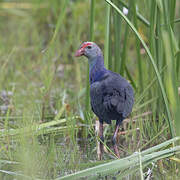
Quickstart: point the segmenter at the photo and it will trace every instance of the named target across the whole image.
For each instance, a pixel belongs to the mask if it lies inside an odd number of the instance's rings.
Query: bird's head
[[[96,56],[101,56],[102,54],[101,49],[93,42],[85,42],[81,44],[80,48],[76,51],[75,55],[76,57],[83,56],[83,55],[87,57],[88,59],[92,59],[98,57]]]

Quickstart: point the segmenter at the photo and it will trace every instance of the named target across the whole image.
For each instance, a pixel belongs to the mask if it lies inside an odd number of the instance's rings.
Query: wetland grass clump
[[[27,2],[17,1],[17,3],[4,1],[0,2],[1,11],[0,16],[1,21],[0,28],[0,130],[0,179],[10,180],[15,179],[77,179],[82,177],[97,178],[122,179],[126,177],[130,179],[147,179],[151,176],[156,179],[176,179],[180,177],[179,170],[179,152],[180,120],[180,97],[177,92],[180,85],[180,20],[180,2],[175,0],[165,1],[111,0],[97,1],[49,0],[41,1],[31,0]],[[83,61],[74,59],[74,53],[82,41],[94,41],[104,49],[105,65],[113,71],[120,73],[130,81],[135,91],[135,103],[131,117],[125,120],[122,127],[122,131],[127,133],[119,133],[119,141],[118,145],[122,159],[116,160],[114,155],[110,150],[111,144],[106,137],[105,146],[107,151],[104,155],[104,160],[97,162],[96,149],[96,137],[95,126],[96,118],[90,109],[89,98],[89,90],[87,68]],[[112,136],[112,126],[104,126],[104,136]],[[124,6],[129,10],[127,15],[123,14]]]

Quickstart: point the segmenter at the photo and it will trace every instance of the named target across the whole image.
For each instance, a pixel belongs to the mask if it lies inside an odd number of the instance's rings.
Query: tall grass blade
[[[140,92],[142,92],[144,88],[143,72],[142,71],[142,61],[140,51],[140,40],[139,42],[137,36],[136,39],[137,37],[136,48],[137,59],[138,65],[138,71],[139,79],[138,77],[139,81],[139,86]],[[134,25],[137,30],[138,28],[137,20],[136,5],[136,0],[134,0],[132,3],[132,12]]]
[[[90,15],[90,41],[94,41],[94,28],[95,14],[95,0],[91,0],[91,4]]]
[[[171,28],[174,29],[174,21],[176,9],[176,0],[172,0],[168,2],[169,4],[168,8],[169,6],[170,8],[170,16]]]
[[[132,85],[136,92],[137,88],[136,83],[132,76],[131,75],[127,67],[128,66],[125,66],[125,70],[126,74]]]
[[[109,69],[109,53],[110,47],[109,49],[110,37],[110,15],[111,9],[110,5],[107,4],[106,7],[106,22],[105,33],[105,37],[104,52],[104,63],[107,69],[108,67]]]
[[[180,110],[180,99],[178,95],[178,84],[177,77],[175,69],[175,54],[178,49],[177,44],[175,39],[174,34],[171,27],[170,21],[170,17],[168,15],[172,12],[169,12],[169,3],[164,1],[162,1],[163,7],[162,15],[164,20],[165,27],[162,30],[162,35],[163,43],[165,51],[165,56],[166,62],[168,65],[168,69],[167,67],[168,73],[168,74],[166,77],[166,87],[168,94],[168,98],[170,102],[170,105],[172,113],[174,117],[176,132],[177,135],[180,135],[179,127],[180,123],[179,124]],[[173,10],[174,10],[174,5],[172,6]]]
[[[140,150],[139,151],[139,162],[140,168],[139,166],[140,172],[141,180],[144,180],[143,173],[142,162],[142,158]]]
[[[114,66],[113,70],[118,73],[120,72],[121,64],[122,59],[121,59],[120,55],[121,43],[120,44],[121,36],[121,19],[119,15],[116,11],[113,11],[113,15],[114,27]],[[117,1],[118,0],[114,1],[117,2]]]
[[[128,42],[129,32],[129,27],[126,23],[124,37],[124,39],[122,53],[122,55],[121,53],[122,58],[120,66],[120,74],[123,75],[124,75],[124,71],[125,69],[127,73],[127,68],[125,68],[126,66],[125,61],[126,63],[127,55]],[[131,10],[129,13],[128,11],[128,16],[130,20],[132,16],[132,14]],[[131,3],[129,0],[129,9],[131,9]],[[127,74],[128,76],[128,73]]]
[[[95,13],[95,0],[91,0],[91,4],[90,15],[90,41],[93,41],[94,39],[94,29]],[[89,97],[90,92],[89,77],[89,65],[87,65],[87,69],[86,84],[86,93],[85,104],[85,108],[86,112],[89,112],[90,108],[90,95]],[[87,121],[87,118],[86,119]]]

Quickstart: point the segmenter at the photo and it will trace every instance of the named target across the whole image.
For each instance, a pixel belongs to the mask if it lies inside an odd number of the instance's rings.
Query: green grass
[[[180,135],[180,96],[178,96],[178,87],[180,87],[180,62],[180,24],[179,18],[180,4],[177,0],[165,1],[161,0],[151,1],[112,0],[97,1],[79,0],[58,0],[50,1],[30,0],[25,2],[20,0],[15,3],[4,1],[0,2],[0,102],[0,178],[5,180],[18,179],[65,179],[85,177],[89,175],[92,179],[97,178],[116,178],[143,179],[150,168],[155,179],[177,179],[180,175],[178,170],[179,166],[179,143],[178,138],[170,139]],[[130,118],[124,121],[122,130],[128,131],[126,135],[120,135],[118,145],[122,159],[117,160],[114,154],[110,151],[104,154],[104,161],[97,161],[96,141],[100,139],[96,136],[95,123],[97,119],[90,109],[89,98],[89,80],[87,68],[88,64],[84,57],[75,60],[74,54],[82,41],[95,41],[103,50],[105,58],[105,65],[111,70],[119,73],[129,80],[135,91],[135,104]],[[105,144],[107,149],[112,150],[111,138],[114,130],[114,121],[112,126],[104,126]],[[122,12],[124,6],[130,10],[126,17]]]

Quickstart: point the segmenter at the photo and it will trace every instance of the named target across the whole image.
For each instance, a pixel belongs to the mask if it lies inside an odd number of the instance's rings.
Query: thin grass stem
[[[110,33],[110,15],[111,9],[110,5],[107,4],[106,7],[106,19],[105,34],[105,38],[104,53],[104,63],[107,69],[108,67],[109,69],[109,49]]]

